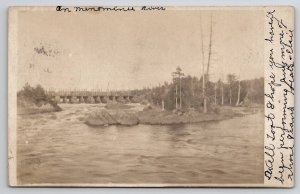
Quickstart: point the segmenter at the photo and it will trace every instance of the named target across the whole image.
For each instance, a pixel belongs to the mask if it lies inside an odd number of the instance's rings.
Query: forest
[[[139,90],[134,90],[133,92],[136,96],[135,101],[138,102],[149,103],[163,108],[167,110],[182,109],[189,109],[193,108],[203,112],[205,104],[208,111],[214,107],[219,106],[262,106],[264,102],[264,77],[248,80],[239,80],[235,74],[228,74],[225,81],[220,79],[216,82],[209,81],[208,75],[206,74],[203,82],[203,76],[199,78],[190,75],[184,76],[183,70],[179,67],[177,67],[175,72],[172,73],[173,79],[171,83],[166,82],[162,85],[151,88],[146,88]]]

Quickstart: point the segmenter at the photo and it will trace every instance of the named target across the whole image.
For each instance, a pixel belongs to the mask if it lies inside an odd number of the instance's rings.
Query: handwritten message
[[[117,6],[109,7],[100,6],[94,7],[79,6],[71,7],[57,6],[56,9],[56,11],[61,12],[130,12],[139,10],[142,11],[162,11],[166,10],[166,8],[161,6],[147,6],[135,7],[131,6],[127,7],[121,7]]]
[[[264,157],[265,169],[264,167],[265,184],[277,186],[293,186],[294,180],[294,97],[294,35],[293,14],[290,12],[285,12],[285,16],[289,15],[293,17],[286,17],[284,20],[276,10],[271,10],[266,12],[265,19],[266,30],[265,35],[265,44],[267,59],[266,75],[265,80],[265,138]]]

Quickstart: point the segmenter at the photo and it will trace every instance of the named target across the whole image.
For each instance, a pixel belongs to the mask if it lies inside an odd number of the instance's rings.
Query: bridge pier
[[[107,103],[107,98],[106,100],[105,96],[100,96],[100,99],[101,103]]]
[[[133,96],[128,96],[129,102],[131,103],[133,99]]]
[[[72,103],[71,98],[72,100],[72,96],[67,96],[67,101],[68,103]]]
[[[127,96],[123,96],[123,100],[124,98],[125,103],[129,103],[130,101],[129,102],[129,97]]]
[[[95,103],[94,97],[92,96],[88,96],[87,99],[87,103],[90,103],[91,104]]]
[[[84,102],[84,103],[88,103],[88,96],[83,96]]]
[[[77,103],[78,101],[76,100],[78,100],[76,96],[72,96],[71,98],[70,96],[70,101],[68,102],[73,103]]]
[[[79,96],[78,99],[79,97],[79,103],[85,103],[85,100],[83,96]]]
[[[95,96],[95,102],[97,103],[101,103],[101,101],[100,96]]]
[[[67,103],[68,100],[67,97],[63,97],[63,103]]]
[[[121,102],[121,100],[120,96],[115,96],[115,101],[120,102]]]
[[[52,98],[54,102],[59,103],[61,102],[61,100],[60,96],[53,96]]]
[[[116,101],[116,96],[109,96],[109,100],[112,101]]]

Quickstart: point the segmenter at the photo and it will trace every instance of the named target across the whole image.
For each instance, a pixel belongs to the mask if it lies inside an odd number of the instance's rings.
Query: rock
[[[110,125],[114,124],[117,124],[117,122],[115,118],[109,113],[107,111],[103,110],[104,111],[101,111],[99,116],[101,116],[99,117],[103,120],[108,124]]]
[[[147,104],[143,109],[143,111],[152,110],[154,108],[149,104]]]
[[[104,126],[105,124],[102,120],[90,118],[89,118],[84,122],[88,125],[95,126]]]
[[[138,118],[135,114],[122,111],[118,112],[115,114],[111,114],[107,111],[105,110],[102,110],[94,112],[87,116],[86,120],[85,118],[85,123],[92,126],[105,126],[118,124],[123,125],[129,125],[129,126],[133,125],[137,125],[139,122]]]
[[[182,116],[183,114],[183,112],[182,111],[178,111],[177,114],[177,115]]]
[[[84,117],[78,117],[79,122],[80,121],[84,121]]]
[[[130,106],[122,103],[116,102],[110,102],[106,104],[105,107],[106,109],[110,109],[114,110],[115,108],[115,110],[122,109],[128,109],[132,107]]]
[[[126,125],[130,126],[133,125],[137,125],[139,122],[138,117],[136,115],[132,113],[118,112],[115,116],[116,121],[117,119],[118,124],[122,125]]]
[[[87,116],[85,123],[92,126],[102,126],[106,125],[117,124],[117,122],[108,112],[104,110],[100,110],[92,113]]]
[[[185,113],[183,111],[178,109],[176,109],[172,110],[173,115],[174,114],[178,114],[177,115],[181,116]]]

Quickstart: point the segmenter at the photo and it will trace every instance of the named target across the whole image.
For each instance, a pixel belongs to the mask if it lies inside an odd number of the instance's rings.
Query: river
[[[195,124],[169,125],[140,125],[129,127],[124,126],[92,127],[84,124],[84,118],[89,112],[104,107],[100,105],[76,104],[65,104],[61,112],[26,115],[18,115],[17,144],[17,173],[18,183],[24,185],[33,183],[38,184],[65,184],[88,183],[93,184],[97,183],[106,184],[110,183],[117,184],[206,184],[213,183],[218,184],[263,183],[263,148],[264,118],[263,111],[254,114],[216,122],[207,122]]]

